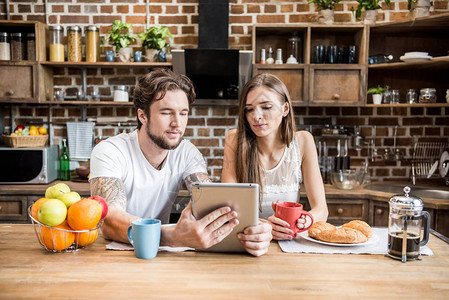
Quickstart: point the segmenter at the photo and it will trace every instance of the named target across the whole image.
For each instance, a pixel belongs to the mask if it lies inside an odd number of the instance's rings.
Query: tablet
[[[238,213],[238,217],[239,223],[228,236],[219,243],[207,249],[198,249],[202,251],[221,252],[245,252],[244,248],[237,238],[237,234],[241,232],[247,227],[258,224],[259,208],[259,188],[258,184],[236,183],[196,183],[192,185],[192,211],[196,219],[200,219],[216,209],[224,206],[228,206]]]

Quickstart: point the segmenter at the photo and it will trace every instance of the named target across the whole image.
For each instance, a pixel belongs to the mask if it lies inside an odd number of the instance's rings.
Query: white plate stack
[[[427,61],[431,59],[433,57],[428,55],[428,52],[407,52],[402,56],[399,59],[407,63],[408,62],[416,62]]]

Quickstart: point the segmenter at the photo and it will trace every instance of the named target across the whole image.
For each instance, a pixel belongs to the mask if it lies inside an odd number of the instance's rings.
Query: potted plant
[[[162,59],[167,53],[170,49],[169,38],[173,38],[172,34],[171,34],[169,29],[165,26],[160,25],[156,25],[146,30],[146,31],[137,35],[142,40],[142,44],[145,49],[145,59],[148,61],[166,61]],[[164,50],[167,48],[167,51]]]
[[[310,0],[306,3],[310,4],[315,3],[319,11],[318,14],[318,23],[323,24],[332,24],[334,21],[334,11],[335,5],[341,1],[342,0]]]
[[[112,24],[112,29],[108,32],[107,39],[114,47],[121,62],[127,62],[131,61],[132,53],[132,48],[128,47],[131,42],[136,40],[136,37],[131,34],[132,27],[134,26],[130,23],[124,23],[119,20],[115,20]],[[103,44],[105,42],[103,39]]]
[[[376,88],[372,88],[368,89],[367,94],[373,94],[373,104],[381,104],[382,100],[382,93],[386,91],[388,89],[384,88],[383,88],[378,85]]]
[[[429,0],[408,0],[408,8],[412,13],[412,17],[414,18],[425,17],[430,15],[430,11],[431,1]]]
[[[372,25],[376,23],[377,15],[378,14],[377,9],[381,8],[380,3],[379,5],[380,0],[356,0],[358,3],[357,9],[355,11],[355,15],[357,19],[364,15],[363,22],[363,23],[368,25]],[[389,7],[390,5],[390,0],[385,0],[385,2]],[[351,10],[354,14],[354,9],[352,6]]]

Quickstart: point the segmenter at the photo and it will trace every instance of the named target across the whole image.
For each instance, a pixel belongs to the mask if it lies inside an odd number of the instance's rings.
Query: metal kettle
[[[423,210],[423,201],[418,197],[410,195],[411,188],[407,186],[404,189],[404,195],[396,195],[391,198],[389,202],[389,214],[388,237],[388,250],[387,255],[395,259],[403,261],[420,259],[420,247],[426,245],[429,239],[430,221],[430,216],[428,212]],[[423,218],[426,219],[423,234],[421,229],[422,227]]]

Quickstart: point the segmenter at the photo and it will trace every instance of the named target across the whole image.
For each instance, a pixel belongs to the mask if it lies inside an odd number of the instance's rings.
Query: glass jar
[[[118,102],[128,102],[129,100],[128,87],[124,85],[119,85],[114,87],[113,100],[113,101]]]
[[[78,26],[69,26],[67,30],[68,41],[67,42],[67,61],[72,62],[80,62],[82,61],[81,40],[81,28]]]
[[[12,33],[11,36],[11,60],[15,60],[19,61],[27,59],[26,58],[26,46],[22,33]]]
[[[99,45],[100,47],[99,41],[100,43],[99,34],[99,28],[95,26],[88,26],[86,29],[86,61],[89,62],[98,62],[99,60],[100,54]]]
[[[413,89],[408,89],[406,97],[406,103],[411,104],[417,103],[417,94],[415,90]]]
[[[424,88],[420,90],[419,103],[436,103],[437,99],[436,94],[436,89],[434,88]]]
[[[0,60],[9,60],[11,59],[10,52],[10,41],[9,36],[7,32],[0,32]]]
[[[391,104],[396,104],[400,103],[400,97],[399,90],[392,90],[391,97]]]
[[[301,60],[299,56],[299,48],[300,38],[294,35],[290,39],[289,37],[288,49],[288,53],[287,57],[292,56],[296,59],[299,64]]]
[[[64,31],[62,26],[58,25],[54,26],[50,26],[49,31],[50,31],[49,36],[49,51],[50,61],[57,62],[63,62],[64,60],[64,48],[63,39]]]
[[[35,38],[35,34],[33,33],[28,33],[27,36],[27,60],[35,61],[36,59],[36,53]]]

